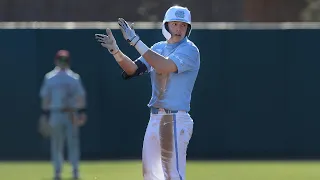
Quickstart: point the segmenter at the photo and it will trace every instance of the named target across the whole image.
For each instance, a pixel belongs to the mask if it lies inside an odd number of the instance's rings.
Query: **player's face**
[[[170,37],[169,43],[174,43],[178,42],[184,38],[186,34],[188,26],[188,24],[183,22],[174,21],[172,22],[168,22],[168,27],[171,34],[171,39]]]
[[[56,60],[55,58],[55,65],[61,68],[67,68],[69,65],[68,61],[68,57],[62,56],[60,58],[59,56]]]

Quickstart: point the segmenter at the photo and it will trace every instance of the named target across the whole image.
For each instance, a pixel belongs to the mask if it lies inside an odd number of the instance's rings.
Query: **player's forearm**
[[[153,51],[148,47],[140,40],[136,45],[135,47],[137,50],[143,57],[148,63],[151,66],[159,73],[166,73],[175,72],[177,68],[174,62],[165,58],[165,57]]]
[[[151,50],[148,50],[143,56],[144,58],[148,63],[151,66],[157,71],[155,72],[162,73],[167,73],[175,71],[174,68],[175,64],[170,60],[169,60],[157,53]]]
[[[119,52],[114,55],[114,57],[117,62],[122,69],[129,75],[131,75],[135,73],[138,67],[137,66],[133,61],[119,50]]]

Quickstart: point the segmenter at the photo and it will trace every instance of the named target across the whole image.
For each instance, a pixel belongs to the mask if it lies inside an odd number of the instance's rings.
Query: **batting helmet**
[[[167,24],[168,22],[175,21],[184,22],[188,24],[188,28],[186,34],[186,36],[189,36],[191,33],[191,14],[188,8],[179,6],[176,5],[171,7],[166,11],[164,19],[162,23],[162,33],[167,40],[169,40],[171,37]]]

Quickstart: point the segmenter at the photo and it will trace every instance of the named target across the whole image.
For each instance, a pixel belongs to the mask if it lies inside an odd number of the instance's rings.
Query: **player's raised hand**
[[[138,35],[135,32],[133,28],[133,22],[130,26],[123,18],[119,18],[118,21],[119,26],[122,33],[126,41],[127,40],[131,46],[135,46],[140,39]]]
[[[119,48],[115,39],[110,29],[108,27],[106,30],[106,34],[95,34],[95,37],[98,42],[104,47],[108,49],[108,51],[112,54],[116,54],[119,50]]]

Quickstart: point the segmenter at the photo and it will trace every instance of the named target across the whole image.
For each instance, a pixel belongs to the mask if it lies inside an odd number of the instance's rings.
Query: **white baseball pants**
[[[167,113],[161,109],[155,114],[151,113],[150,118],[145,135],[143,145],[142,157],[143,165],[143,174],[144,180],[185,180],[186,159],[187,153],[187,147],[193,131],[193,121],[189,114],[185,112],[181,111],[174,113]]]

